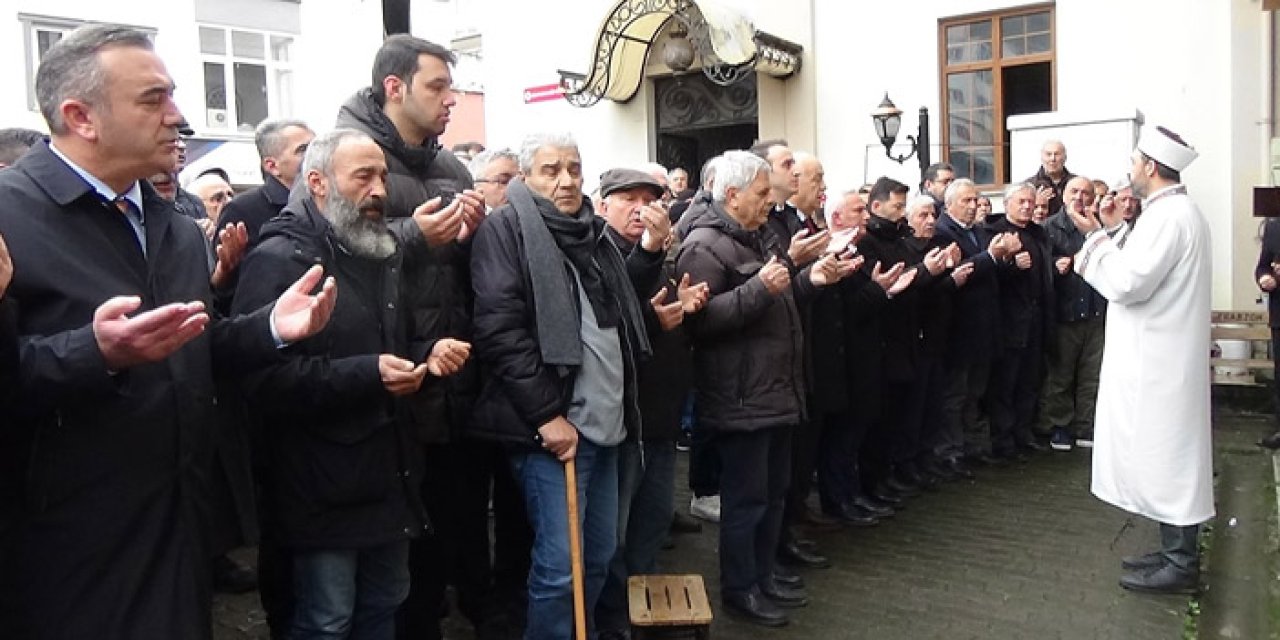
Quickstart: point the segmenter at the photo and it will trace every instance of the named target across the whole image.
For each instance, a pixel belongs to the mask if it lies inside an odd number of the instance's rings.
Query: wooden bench
[[[630,577],[628,581],[629,610],[634,640],[640,640],[646,637],[671,637],[672,633],[686,632],[698,639],[703,640],[710,638],[710,627],[713,617],[701,575],[639,575]]]
[[[1262,370],[1270,371],[1273,367],[1272,360],[1252,357],[1254,350],[1254,342],[1270,342],[1271,335],[1266,312],[1256,311],[1212,311],[1211,316],[1211,338],[1214,342],[1215,351],[1219,340],[1232,340],[1245,341],[1249,346],[1249,357],[1241,358],[1227,358],[1217,354],[1210,359],[1213,370],[1212,384],[1253,386],[1262,385],[1251,375],[1233,375],[1223,369],[1234,369],[1246,372]]]

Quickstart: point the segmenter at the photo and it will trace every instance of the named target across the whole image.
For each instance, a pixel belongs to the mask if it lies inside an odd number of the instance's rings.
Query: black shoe
[[[922,474],[926,474],[941,482],[948,482],[956,480],[958,477],[956,473],[944,465],[941,461],[931,458],[918,465],[918,469]]]
[[[805,585],[802,576],[793,572],[781,565],[776,564],[772,573],[774,581],[781,585],[792,588],[799,589],[803,589]]]
[[[896,512],[894,508],[888,505],[879,502],[866,496],[859,495],[851,500],[850,505],[855,507],[861,512],[879,518],[885,518],[894,516]]]
[[[599,631],[598,638],[600,640],[631,640],[631,633],[629,629],[604,629]]]
[[[789,622],[787,615],[770,600],[760,593],[749,592],[744,594],[726,594],[722,595],[722,601],[727,611],[750,622],[771,627],[779,627],[786,626]]]
[[[1167,561],[1165,557],[1160,551],[1139,555],[1123,557],[1121,561],[1122,568],[1127,571],[1146,571],[1153,570],[1165,564]]]
[[[761,592],[770,600],[780,607],[787,608],[798,608],[807,606],[809,602],[807,595],[802,589],[782,585],[773,580],[766,580],[760,586]]]
[[[904,465],[895,472],[893,477],[900,483],[926,491],[936,491],[938,488],[938,481],[934,478],[918,471],[914,465]]]
[[[1280,431],[1278,431],[1258,441],[1256,444],[1261,447],[1272,450],[1280,449]]]
[[[1043,453],[1047,451],[1047,447],[1033,440],[1019,443],[1018,447],[1021,451],[1029,453]]]
[[[972,470],[965,464],[959,456],[945,459],[942,463],[942,466],[955,474],[958,478],[962,478],[968,480],[974,480],[976,476]]]
[[[968,460],[981,466],[998,467],[1006,466],[1010,463],[1008,459],[994,454],[982,453],[966,457]]]
[[[1199,569],[1189,570],[1180,568],[1170,562],[1165,564],[1153,570],[1137,571],[1123,575],[1118,583],[1125,589],[1146,593],[1167,594],[1196,594],[1199,589]]]
[[[673,519],[670,528],[671,533],[701,533],[703,529],[702,524],[695,519],[679,510],[675,510]]]
[[[225,555],[214,558],[213,581],[213,587],[216,592],[230,594],[240,594],[249,592],[257,588],[257,574],[253,569],[239,564]]]
[[[873,490],[866,495],[872,499],[889,506],[897,510],[903,510],[904,497],[884,487]]]
[[[873,526],[879,523],[879,519],[875,516],[851,503],[843,506],[840,510],[840,520],[845,524],[856,527],[862,527]]]
[[[905,482],[891,474],[883,483],[882,486],[906,498],[917,497],[920,493],[920,488],[912,483]]]
[[[796,516],[796,524],[802,524],[813,530],[820,530],[832,531],[838,529],[840,525],[839,521],[815,511],[806,506],[802,506]]]
[[[811,550],[807,550],[794,542],[788,542],[780,547],[777,558],[785,564],[796,566],[802,566],[816,568],[829,568],[831,564],[829,559]]]

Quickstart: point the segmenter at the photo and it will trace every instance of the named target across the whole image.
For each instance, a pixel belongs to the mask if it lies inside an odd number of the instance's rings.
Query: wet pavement
[[[677,535],[675,549],[664,551],[660,560],[663,572],[704,574],[716,616],[711,637],[721,639],[988,639],[992,638],[1165,640],[1182,638],[1189,610],[1202,608],[1188,597],[1131,594],[1118,587],[1121,556],[1150,550],[1158,543],[1155,525],[1106,505],[1089,494],[1090,449],[1036,455],[1028,463],[979,470],[976,480],[955,482],[910,501],[904,511],[875,527],[808,534],[833,561],[832,569],[803,571],[811,601],[806,608],[791,610],[791,625],[773,631],[742,622],[722,613],[717,592],[716,526],[707,523],[700,534]],[[1255,416],[1218,417],[1214,429],[1219,468],[1230,470],[1220,479],[1218,531],[1246,501],[1250,505],[1208,553],[1204,620],[1215,625],[1200,637],[1265,638],[1268,610],[1274,620],[1275,498],[1271,458],[1250,444],[1268,429],[1267,422]],[[223,640],[268,638],[255,593],[241,596],[219,596],[215,603],[215,639]],[[445,623],[446,638],[472,639],[471,628],[455,616]],[[688,508],[688,492],[680,486],[676,504]],[[681,455],[679,472],[683,478],[687,456]]]

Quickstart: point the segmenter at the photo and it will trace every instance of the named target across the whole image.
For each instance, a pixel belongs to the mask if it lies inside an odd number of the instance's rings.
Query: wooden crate
[[[701,575],[639,575],[628,578],[628,589],[630,618],[635,638],[644,637],[644,630],[687,631],[697,638],[709,638],[713,616]]]

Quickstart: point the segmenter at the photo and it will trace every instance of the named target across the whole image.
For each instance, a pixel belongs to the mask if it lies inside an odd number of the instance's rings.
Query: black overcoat
[[[210,634],[210,555],[207,541],[215,367],[230,374],[277,358],[266,309],[232,320],[213,319],[206,331],[163,361],[109,372],[91,330],[95,309],[112,296],[141,296],[143,311],[178,301],[211,301],[205,239],[198,227],[143,182],[146,258],[122,215],[42,142],[0,177],[0,230],[12,253],[16,275],[6,298],[15,305],[20,358],[19,399],[0,422],[0,627],[13,638],[207,638]]]

